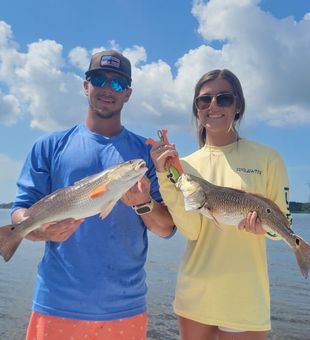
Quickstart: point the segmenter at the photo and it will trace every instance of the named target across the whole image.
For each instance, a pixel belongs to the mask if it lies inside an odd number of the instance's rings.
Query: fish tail
[[[310,245],[302,239],[299,236],[296,240],[296,242],[297,246],[295,250],[295,254],[298,264],[303,275],[306,279],[308,277],[308,273],[310,268]]]
[[[4,259],[7,263],[8,262],[15,252],[22,240],[22,237],[17,233],[13,231],[14,225],[10,224],[12,225],[7,225],[0,227],[0,254]]]

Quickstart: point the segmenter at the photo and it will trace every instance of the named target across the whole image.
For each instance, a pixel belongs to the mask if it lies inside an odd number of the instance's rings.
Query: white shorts
[[[235,333],[244,332],[244,330],[242,330],[230,328],[218,326],[219,330],[223,331],[224,332],[228,332]]]

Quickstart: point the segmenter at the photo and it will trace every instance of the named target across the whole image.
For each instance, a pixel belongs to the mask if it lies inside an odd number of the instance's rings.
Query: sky
[[[119,50],[132,61],[133,93],[122,113],[123,124],[129,129],[143,136],[157,138],[157,129],[169,128],[169,141],[175,143],[180,155],[184,156],[198,149],[195,126],[192,118],[191,107],[195,84],[204,73],[215,68],[228,68],[238,76],[242,84],[246,100],[246,113],[240,127],[240,136],[271,146],[280,153],[287,167],[290,184],[290,201],[310,202],[310,0],[212,0],[208,1],[172,0],[116,0],[110,1],[50,0],[0,1],[0,203],[13,201],[16,190],[16,181],[26,156],[36,139],[50,131],[68,128],[84,120],[88,104],[83,92],[83,79],[91,55],[98,50],[112,48]]]

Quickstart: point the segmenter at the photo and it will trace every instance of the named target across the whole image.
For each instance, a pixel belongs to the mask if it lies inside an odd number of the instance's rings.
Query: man
[[[113,50],[105,50],[93,55],[84,82],[84,91],[89,103],[85,123],[61,132],[55,132],[43,137],[35,143],[25,163],[18,181],[18,193],[13,207],[12,220],[15,224],[22,220],[27,209],[41,198],[57,189],[71,185],[78,180],[129,159],[144,158],[149,170],[144,178],[124,195],[105,219],[101,220],[98,215],[83,220],[67,220],[43,226],[29,234],[27,238],[35,241],[46,240],[45,253],[39,265],[34,294],[33,307],[27,333],[27,340],[80,339],[146,339],[147,320],[146,309],[146,288],[144,267],[147,251],[147,229],[163,237],[168,237],[173,234],[173,222],[166,208],[162,205],[155,171],[145,139],[127,130],[121,123],[121,110],[131,95],[131,62],[121,54]]]

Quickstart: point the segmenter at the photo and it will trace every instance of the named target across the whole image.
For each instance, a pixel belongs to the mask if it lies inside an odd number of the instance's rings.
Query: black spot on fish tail
[[[16,232],[13,231],[15,228],[12,230],[13,225],[8,225],[0,227],[0,254],[4,259],[7,263],[13,255],[21,242],[23,238]]]
[[[301,238],[298,235],[295,240],[296,245],[295,252],[296,259],[301,271],[302,275],[307,279],[310,267],[310,245]]]

